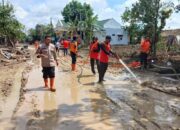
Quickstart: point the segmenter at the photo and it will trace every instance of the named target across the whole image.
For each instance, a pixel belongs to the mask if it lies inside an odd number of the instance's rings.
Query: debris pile
[[[144,87],[148,87],[155,90],[166,93],[172,95],[176,96],[180,96],[180,88],[179,83],[173,84],[168,83],[170,84],[165,83],[167,84],[163,83],[165,84],[163,84],[150,81],[146,81],[148,82],[145,82],[141,85]]]
[[[25,62],[31,59],[31,55],[29,50],[28,49],[20,48],[14,48],[16,49],[8,48],[0,48],[0,66],[7,66],[12,64]]]

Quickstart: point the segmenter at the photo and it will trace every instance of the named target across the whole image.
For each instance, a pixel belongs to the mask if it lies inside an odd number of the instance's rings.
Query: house
[[[167,40],[165,41],[169,41],[169,39],[173,38],[173,41],[178,44],[180,45],[180,29],[176,29],[172,30],[163,30],[161,34],[161,36],[165,39]]]
[[[57,36],[62,37],[64,34],[65,33],[68,31],[68,25],[63,21],[65,20],[58,20],[58,21],[55,28],[55,32]]]
[[[99,41],[102,41],[100,42],[104,41],[104,40],[106,36],[107,35],[111,36],[112,39],[111,44],[114,45],[127,45],[129,43],[129,39],[127,31],[124,30],[120,23],[119,23],[114,19],[105,19],[107,20],[98,21],[98,23],[97,23],[100,28],[99,30],[95,30],[94,32],[94,36],[98,37]]]
[[[97,27],[94,31],[94,36],[98,37],[99,41],[102,42],[105,40],[106,35],[112,36],[111,37],[112,39],[111,44],[114,45],[127,45],[129,43],[129,39],[127,31],[125,31],[121,25],[114,19],[105,19],[107,20],[98,21],[97,23]],[[56,34],[61,37],[62,36],[67,32],[68,32],[68,24],[67,24],[62,20],[58,20],[55,30]]]

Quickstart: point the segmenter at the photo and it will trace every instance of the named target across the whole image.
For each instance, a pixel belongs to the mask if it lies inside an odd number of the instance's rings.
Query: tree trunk
[[[7,36],[7,42],[11,47],[15,48],[15,45],[12,40],[11,40],[9,36]]]
[[[152,43],[152,47],[153,57],[156,57],[156,47],[158,40],[157,42],[157,37],[158,33],[157,35],[158,28],[158,24],[157,26],[158,22],[158,20],[157,22],[158,18],[160,5],[160,0],[156,0],[155,2],[156,8],[155,6],[156,10],[155,8],[156,12],[155,11],[154,25],[154,30]]]

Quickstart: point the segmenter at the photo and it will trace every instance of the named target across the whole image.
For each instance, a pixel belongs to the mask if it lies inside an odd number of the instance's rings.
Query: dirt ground
[[[57,92],[53,93],[48,90],[43,88],[43,83],[41,69],[39,62],[34,60],[8,68],[0,68],[1,73],[0,78],[0,86],[1,90],[0,95],[0,119],[0,130],[101,130],[99,129],[106,130],[180,130],[180,100],[179,96],[180,84],[175,81],[171,81],[164,79],[154,72],[143,72],[139,70],[133,70],[143,83],[144,84],[139,84],[123,69],[110,65],[107,73],[105,77],[106,81],[102,84],[97,84],[98,79],[98,75],[92,75],[90,68],[89,63],[85,61],[87,53],[87,50],[83,50],[78,54],[81,55],[78,59],[77,72],[71,72],[70,57],[63,57],[61,54],[59,60],[60,64],[58,68],[56,68],[56,84]],[[29,68],[33,65],[33,70]]]

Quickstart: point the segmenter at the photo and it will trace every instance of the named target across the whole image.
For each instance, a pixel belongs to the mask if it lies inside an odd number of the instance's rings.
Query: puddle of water
[[[135,124],[142,125],[141,127],[145,126],[149,129],[156,129],[159,127],[172,126],[176,128],[180,127],[179,123],[178,123],[180,119],[177,114],[174,114],[172,110],[169,106],[170,105],[169,101],[180,101],[177,98],[163,93],[152,90],[148,88],[143,88],[137,85],[132,84],[132,83],[127,80],[123,80],[130,76],[125,74],[120,76],[123,76],[118,78],[111,75],[109,75],[105,78],[110,79],[110,80],[108,84],[104,84],[105,89],[108,96],[110,98],[120,106],[121,110],[117,113],[121,114],[120,119],[124,127],[128,129],[131,125]],[[145,122],[149,123],[145,125]],[[176,109],[178,108],[176,104]],[[117,82],[118,84],[115,83]]]
[[[120,128],[120,124],[116,124],[112,114],[111,109],[106,105],[106,101],[102,97],[100,93],[96,92],[93,86],[83,86],[78,83],[77,74],[69,73],[64,73],[56,71],[57,72],[56,83],[57,93],[52,93],[41,88],[43,83],[42,78],[41,69],[36,69],[31,72],[26,88],[28,90],[25,96],[26,100],[16,115],[16,130],[20,129],[23,130],[33,128],[41,129],[46,130],[55,129],[67,130],[67,129],[71,130],[90,129],[97,130],[101,129],[106,130],[113,130],[116,128]],[[85,84],[90,81],[94,81],[96,77],[89,77],[89,76],[82,79],[81,82]],[[20,122],[23,120],[23,123]]]
[[[109,75],[105,77],[109,80],[103,83],[105,84],[100,86],[96,84],[98,76],[91,76],[90,70],[84,70],[80,81],[80,85],[77,77],[78,73],[72,73],[70,72],[64,73],[56,69],[56,85],[57,91],[56,93],[52,93],[46,89],[42,88],[43,84],[41,69],[39,68],[33,70],[30,74],[28,82],[26,87],[28,91],[25,95],[26,99],[25,100],[15,116],[15,130],[28,130],[32,129],[45,130],[52,130],[50,129],[59,130],[82,130],[80,129],[98,130],[102,129],[104,130],[127,129],[143,129],[144,125],[149,129],[158,129],[154,124],[163,125],[175,126],[178,128],[179,124],[178,123],[179,119],[180,118],[171,113],[171,111],[167,108],[168,104],[168,100],[173,100],[174,98],[147,88],[142,88],[137,85],[133,85],[128,79],[129,75],[126,74],[116,77]],[[121,107],[115,108],[115,112],[111,107],[112,107],[106,97],[109,97],[117,103]],[[98,91],[97,87],[106,92],[103,93]]]

